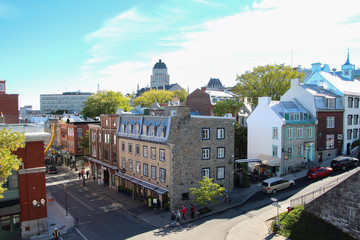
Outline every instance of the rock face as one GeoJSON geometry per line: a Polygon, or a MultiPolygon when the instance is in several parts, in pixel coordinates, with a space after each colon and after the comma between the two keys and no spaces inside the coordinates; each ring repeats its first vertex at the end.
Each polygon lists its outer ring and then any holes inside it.
{"type": "Polygon", "coordinates": [[[358,169],[355,173],[335,187],[323,195],[306,205],[306,211],[319,217],[328,222],[332,224],[344,232],[350,235],[356,239],[360,239],[360,170],[359,166],[358,169]]]}

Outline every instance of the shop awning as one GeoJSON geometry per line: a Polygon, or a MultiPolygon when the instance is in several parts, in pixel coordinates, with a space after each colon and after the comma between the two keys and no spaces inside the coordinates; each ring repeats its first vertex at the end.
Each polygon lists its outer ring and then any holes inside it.
{"type": "Polygon", "coordinates": [[[262,164],[263,164],[274,167],[276,166],[280,166],[280,158],[273,157],[269,155],[263,154],[261,154],[257,156],[261,161],[262,159],[262,164]]]}
{"type": "Polygon", "coordinates": [[[158,188],[154,190],[156,192],[162,195],[166,193],[167,191],[168,193],[168,190],[160,187],[158,187],[158,188]]]}
{"type": "Polygon", "coordinates": [[[105,167],[112,168],[110,169],[116,170],[119,168],[116,166],[114,166],[110,164],[104,162],[90,157],[88,157],[88,160],[101,165],[105,167]]]}
{"type": "Polygon", "coordinates": [[[142,187],[152,190],[154,190],[159,187],[155,185],[147,182],[145,181],[142,181],[138,182],[138,185],[144,186],[142,187]]]}
{"type": "Polygon", "coordinates": [[[124,179],[127,180],[131,181],[134,177],[130,176],[131,175],[124,174],[120,172],[116,172],[118,173],[115,173],[115,175],[124,179]]]}
{"type": "Polygon", "coordinates": [[[260,162],[261,164],[262,160],[258,159],[239,159],[234,161],[237,163],[252,162],[260,162]]]}
{"type": "Polygon", "coordinates": [[[130,178],[130,181],[136,184],[138,184],[141,180],[136,178],[132,178],[131,180],[130,178]]]}

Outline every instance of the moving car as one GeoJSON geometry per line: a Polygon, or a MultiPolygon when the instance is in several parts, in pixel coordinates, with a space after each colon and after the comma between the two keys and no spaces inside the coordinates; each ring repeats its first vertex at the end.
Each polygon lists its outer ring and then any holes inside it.
{"type": "Polygon", "coordinates": [[[329,167],[316,167],[309,169],[306,175],[307,177],[312,179],[316,179],[320,177],[325,177],[332,173],[333,171],[333,169],[329,167]]]}
{"type": "Polygon", "coordinates": [[[57,169],[56,166],[52,165],[51,166],[47,166],[47,173],[52,174],[50,173],[56,174],[57,173],[57,169]]]}
{"type": "Polygon", "coordinates": [[[274,178],[270,178],[263,181],[261,186],[261,190],[266,193],[275,193],[280,190],[293,187],[295,185],[295,181],[294,180],[290,180],[280,177],[272,177],[274,178]]]}
{"type": "Polygon", "coordinates": [[[359,164],[359,160],[356,158],[348,156],[339,156],[332,160],[330,166],[335,170],[345,170],[352,167],[357,167],[359,164]]]}

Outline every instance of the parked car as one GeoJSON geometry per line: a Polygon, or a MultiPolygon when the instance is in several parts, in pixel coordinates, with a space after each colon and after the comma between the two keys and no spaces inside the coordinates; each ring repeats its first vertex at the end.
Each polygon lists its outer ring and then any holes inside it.
{"type": "Polygon", "coordinates": [[[294,180],[290,180],[280,177],[272,177],[274,178],[269,178],[263,181],[261,186],[261,190],[266,193],[275,193],[280,190],[293,187],[295,185],[295,181],[294,180]]]}
{"type": "Polygon", "coordinates": [[[346,156],[339,156],[332,160],[330,166],[335,170],[345,170],[352,167],[356,167],[359,165],[359,161],[357,158],[346,156]]]}
{"type": "Polygon", "coordinates": [[[52,165],[51,166],[47,166],[47,173],[52,174],[50,173],[56,174],[57,173],[57,169],[56,166],[52,165]]]}
{"type": "Polygon", "coordinates": [[[306,175],[307,177],[312,179],[316,179],[320,177],[325,177],[332,173],[333,171],[333,169],[329,167],[316,167],[309,169],[306,175]]]}

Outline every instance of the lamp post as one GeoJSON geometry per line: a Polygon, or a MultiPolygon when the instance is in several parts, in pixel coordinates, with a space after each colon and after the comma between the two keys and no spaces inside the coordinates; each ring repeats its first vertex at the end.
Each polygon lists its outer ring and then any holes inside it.
{"type": "Polygon", "coordinates": [[[37,217],[38,227],[38,235],[40,235],[40,231],[39,220],[38,208],[42,206],[45,206],[45,201],[46,203],[45,199],[41,199],[39,203],[37,200],[33,200],[32,203],[34,208],[36,208],[37,217]]]}

